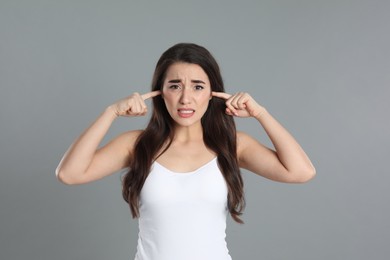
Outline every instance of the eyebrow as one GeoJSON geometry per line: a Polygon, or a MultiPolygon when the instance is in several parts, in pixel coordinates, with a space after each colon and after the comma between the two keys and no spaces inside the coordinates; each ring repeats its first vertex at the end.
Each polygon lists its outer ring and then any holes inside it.
{"type": "MultiPolygon", "coordinates": [[[[171,79],[173,80],[169,80],[168,83],[181,83],[181,80],[179,79],[171,79]]],[[[205,84],[206,84],[204,81],[200,80],[191,80],[192,83],[205,84]]]]}

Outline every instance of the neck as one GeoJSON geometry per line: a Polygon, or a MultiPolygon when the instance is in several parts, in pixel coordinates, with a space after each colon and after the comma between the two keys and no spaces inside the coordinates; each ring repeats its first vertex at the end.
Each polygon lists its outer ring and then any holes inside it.
{"type": "Polygon", "coordinates": [[[184,142],[199,141],[203,141],[203,130],[201,124],[197,124],[197,125],[182,127],[184,126],[176,126],[175,128],[174,141],[184,142]]]}

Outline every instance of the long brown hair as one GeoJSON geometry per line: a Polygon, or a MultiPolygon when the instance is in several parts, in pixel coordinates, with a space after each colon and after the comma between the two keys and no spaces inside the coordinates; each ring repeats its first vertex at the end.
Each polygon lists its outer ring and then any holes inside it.
{"type": "MultiPolygon", "coordinates": [[[[244,185],[238,164],[236,149],[236,130],[234,119],[230,116],[225,114],[225,102],[219,98],[212,98],[209,102],[208,108],[201,120],[203,131],[204,142],[207,147],[217,154],[218,165],[223,175],[228,187],[228,209],[233,219],[240,224],[244,223],[239,217],[245,207],[244,185]]],[[[124,199],[130,206],[133,218],[139,217],[139,197],[141,190],[148,175],[153,161],[162,153],[156,154],[162,149],[167,150],[173,139],[174,133],[174,123],[167,110],[164,102],[161,96],[157,96],[153,98],[153,110],[151,118],[145,130],[140,134],[135,145],[132,159],[129,164],[129,170],[123,179],[123,187],[122,194],[124,199]],[[164,144],[168,141],[168,145],[164,144]]],[[[200,65],[208,76],[212,91],[225,92],[222,78],[218,64],[208,50],[201,46],[189,43],[181,43],[173,46],[164,52],[157,63],[152,82],[152,91],[158,90],[162,90],[163,84],[167,70],[172,63],[182,62],[200,65]]]]}

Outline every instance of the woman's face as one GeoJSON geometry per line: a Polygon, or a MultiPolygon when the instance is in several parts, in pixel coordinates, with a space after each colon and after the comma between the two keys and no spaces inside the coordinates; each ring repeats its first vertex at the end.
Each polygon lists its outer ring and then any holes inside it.
{"type": "Polygon", "coordinates": [[[170,115],[176,123],[177,125],[184,126],[191,126],[196,124],[200,124],[200,121],[207,109],[209,101],[211,98],[211,86],[207,75],[199,65],[189,63],[179,62],[171,65],[167,71],[162,90],[162,96],[165,102],[166,107],[170,115]]]}

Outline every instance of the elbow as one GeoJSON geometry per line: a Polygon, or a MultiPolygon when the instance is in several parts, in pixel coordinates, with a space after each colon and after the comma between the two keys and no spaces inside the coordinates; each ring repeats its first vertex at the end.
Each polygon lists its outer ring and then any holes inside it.
{"type": "Polygon", "coordinates": [[[306,183],[313,179],[315,177],[316,173],[316,171],[314,167],[310,167],[309,169],[301,170],[298,172],[291,174],[291,176],[293,176],[289,182],[294,183],[300,184],[301,183],[306,183]]]}
{"type": "Polygon", "coordinates": [[[58,167],[55,172],[55,173],[57,180],[66,185],[72,185],[79,184],[76,182],[61,170],[58,167]]]}
{"type": "Polygon", "coordinates": [[[57,168],[55,172],[55,173],[57,180],[64,184],[69,185],[71,185],[71,183],[64,175],[62,171],[61,171],[57,168]]]}
{"type": "Polygon", "coordinates": [[[314,167],[312,167],[309,169],[301,172],[300,177],[298,183],[304,183],[308,182],[314,178],[316,174],[316,171],[314,167]]]}
{"type": "Polygon", "coordinates": [[[314,178],[316,174],[316,171],[314,170],[310,172],[305,174],[305,176],[302,181],[301,183],[305,183],[308,182],[314,178]]]}

